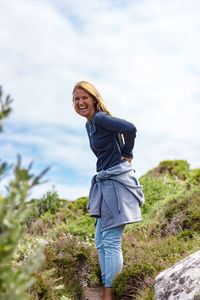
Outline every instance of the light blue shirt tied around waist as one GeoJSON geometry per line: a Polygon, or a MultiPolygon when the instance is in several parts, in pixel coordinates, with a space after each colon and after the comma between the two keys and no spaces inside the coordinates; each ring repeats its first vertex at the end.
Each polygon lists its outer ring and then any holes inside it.
{"type": "Polygon", "coordinates": [[[142,187],[135,176],[135,173],[131,165],[127,161],[123,161],[123,162],[107,169],[99,171],[92,179],[91,186],[89,194],[89,199],[87,207],[91,216],[102,219],[102,230],[118,226],[124,224],[141,221],[141,212],[140,208],[144,202],[144,195],[142,189],[142,187]]]}

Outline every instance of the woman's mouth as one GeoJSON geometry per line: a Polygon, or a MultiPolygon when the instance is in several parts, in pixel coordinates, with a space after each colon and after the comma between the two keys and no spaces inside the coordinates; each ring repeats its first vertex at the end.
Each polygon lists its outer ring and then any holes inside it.
{"type": "Polygon", "coordinates": [[[79,111],[84,113],[85,112],[87,111],[87,107],[85,106],[81,107],[79,107],[79,111]]]}

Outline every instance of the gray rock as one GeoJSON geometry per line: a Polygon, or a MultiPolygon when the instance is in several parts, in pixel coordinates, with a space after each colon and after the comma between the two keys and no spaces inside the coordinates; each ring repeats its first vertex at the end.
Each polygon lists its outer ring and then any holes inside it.
{"type": "Polygon", "coordinates": [[[197,251],[177,263],[168,269],[165,270],[158,275],[155,280],[155,300],[200,300],[200,251],[197,251]]]}

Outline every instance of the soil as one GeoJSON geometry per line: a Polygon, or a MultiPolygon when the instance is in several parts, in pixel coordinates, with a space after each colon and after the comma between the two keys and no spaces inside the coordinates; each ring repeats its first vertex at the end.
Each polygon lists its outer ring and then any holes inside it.
{"type": "Polygon", "coordinates": [[[102,287],[94,287],[92,288],[88,287],[85,289],[85,293],[84,296],[82,300],[100,300],[102,299],[103,291],[102,287]]]}

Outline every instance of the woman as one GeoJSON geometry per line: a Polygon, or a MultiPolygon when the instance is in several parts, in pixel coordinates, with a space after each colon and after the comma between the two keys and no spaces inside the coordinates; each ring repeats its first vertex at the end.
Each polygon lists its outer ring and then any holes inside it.
{"type": "Polygon", "coordinates": [[[122,270],[123,260],[121,245],[122,235],[126,224],[141,221],[141,214],[140,207],[144,201],[142,189],[134,175],[131,163],[133,156],[132,152],[136,135],[136,127],[131,123],[126,121],[112,116],[109,110],[95,87],[90,82],[82,81],[76,84],[73,90],[73,103],[76,112],[87,119],[86,128],[88,135],[91,148],[97,158],[97,173],[92,179],[89,197],[88,207],[90,215],[96,218],[95,239],[96,246],[98,253],[101,272],[102,282],[104,286],[103,300],[109,300],[113,299],[112,284],[116,274],[122,270]]]}

